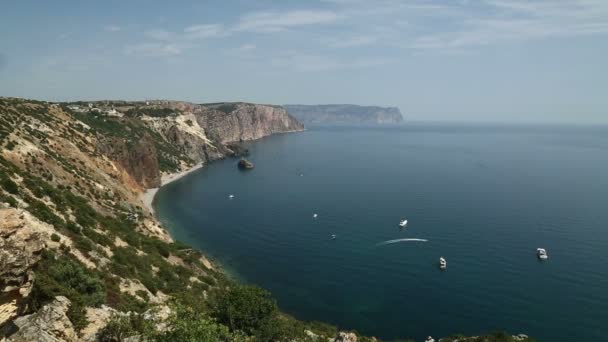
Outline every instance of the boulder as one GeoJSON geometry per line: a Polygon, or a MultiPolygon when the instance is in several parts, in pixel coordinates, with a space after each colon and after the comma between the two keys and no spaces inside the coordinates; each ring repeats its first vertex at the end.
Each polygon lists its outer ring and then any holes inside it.
{"type": "Polygon", "coordinates": [[[244,158],[239,160],[238,165],[239,168],[245,170],[252,169],[254,168],[254,164],[244,158]]]}
{"type": "Polygon", "coordinates": [[[57,296],[54,301],[44,306],[37,312],[33,314],[19,317],[10,323],[9,337],[5,340],[8,342],[29,342],[33,341],[46,342],[55,342],[62,341],[69,342],[78,340],[78,337],[67,315],[71,303],[66,297],[57,296]]]}

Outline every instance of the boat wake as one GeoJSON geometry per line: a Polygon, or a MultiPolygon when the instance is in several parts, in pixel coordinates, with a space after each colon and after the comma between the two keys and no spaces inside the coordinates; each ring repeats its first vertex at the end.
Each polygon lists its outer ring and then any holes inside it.
{"type": "Polygon", "coordinates": [[[380,246],[397,243],[402,242],[428,242],[428,240],[427,239],[411,238],[401,238],[403,239],[386,240],[388,241],[381,242],[375,245],[376,246],[380,246]]]}

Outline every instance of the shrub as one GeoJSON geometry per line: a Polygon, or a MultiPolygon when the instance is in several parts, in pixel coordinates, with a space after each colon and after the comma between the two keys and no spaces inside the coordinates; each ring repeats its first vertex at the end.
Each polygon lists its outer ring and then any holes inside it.
{"type": "Polygon", "coordinates": [[[165,342],[180,341],[215,342],[244,340],[245,339],[241,336],[231,334],[226,326],[219,324],[200,312],[189,306],[177,304],[173,309],[175,313],[170,318],[168,322],[168,329],[164,332],[155,333],[148,337],[150,341],[165,342]]]}
{"type": "Polygon", "coordinates": [[[32,290],[29,299],[29,309],[35,311],[51,300],[60,295],[66,296],[72,303],[68,312],[68,316],[78,330],[86,325],[85,306],[98,306],[105,302],[105,295],[104,286],[97,274],[85,268],[77,262],[66,256],[55,257],[54,253],[48,251],[44,251],[41,260],[35,268],[36,276],[32,290]]]}
{"type": "Polygon", "coordinates": [[[52,233],[50,239],[51,237],[51,240],[55,242],[59,242],[60,240],[60,236],[55,233],[52,233]]]}
{"type": "Polygon", "coordinates": [[[123,341],[127,338],[137,335],[148,335],[153,331],[153,327],[149,321],[145,320],[143,316],[139,314],[131,314],[124,316],[118,315],[114,315],[103,329],[98,333],[97,340],[100,342],[114,342],[123,341]]]}
{"type": "Polygon", "coordinates": [[[13,181],[6,175],[1,175],[0,178],[0,186],[6,190],[8,192],[12,194],[18,194],[19,192],[19,188],[17,184],[13,181]]]}
{"type": "Polygon", "coordinates": [[[277,314],[278,310],[276,302],[268,291],[262,289],[254,286],[236,285],[228,289],[222,288],[215,291],[210,301],[211,311],[212,316],[218,320],[218,322],[226,325],[233,331],[240,330],[248,334],[252,334],[259,329],[277,314]]]}

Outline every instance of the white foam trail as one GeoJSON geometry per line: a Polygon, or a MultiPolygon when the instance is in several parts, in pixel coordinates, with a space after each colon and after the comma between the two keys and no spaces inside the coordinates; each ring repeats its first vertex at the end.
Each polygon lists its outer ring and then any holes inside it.
{"type": "Polygon", "coordinates": [[[391,244],[401,242],[415,241],[418,242],[428,242],[428,240],[427,239],[411,238],[401,238],[403,239],[399,239],[389,240],[376,244],[376,246],[379,246],[391,244]]]}

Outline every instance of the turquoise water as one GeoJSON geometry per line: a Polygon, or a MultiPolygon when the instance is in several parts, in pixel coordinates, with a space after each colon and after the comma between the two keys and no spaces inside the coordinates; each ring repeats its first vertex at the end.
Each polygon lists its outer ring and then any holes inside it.
{"type": "Polygon", "coordinates": [[[305,132],[268,137],[249,145],[255,169],[247,173],[237,170],[234,158],[217,162],[161,189],[155,202],[157,212],[174,237],[204,250],[241,280],[264,287],[274,294],[283,310],[301,319],[324,321],[386,339],[444,336],[454,333],[473,334],[498,330],[530,334],[542,341],[606,341],[608,332],[608,128],[576,127],[471,126],[428,124],[410,124],[398,127],[314,127],[305,132]],[[401,238],[422,238],[429,242],[406,242],[377,246],[379,242],[401,238]],[[536,247],[546,247],[550,258],[540,263],[535,256],[536,247]],[[448,260],[448,269],[442,272],[437,266],[440,255],[448,260]],[[406,230],[400,231],[398,221],[405,216],[410,221],[406,230]]]}

